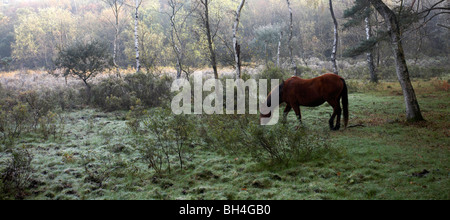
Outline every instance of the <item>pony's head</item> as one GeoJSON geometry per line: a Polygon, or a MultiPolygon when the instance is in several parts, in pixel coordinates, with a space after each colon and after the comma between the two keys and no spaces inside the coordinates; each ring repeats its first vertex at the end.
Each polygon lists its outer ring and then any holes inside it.
{"type": "MultiPolygon", "coordinates": [[[[271,91],[268,96],[264,105],[272,109],[276,107],[283,102],[283,91],[285,83],[284,80],[280,85],[271,91]],[[279,103],[276,104],[276,106],[272,104],[272,96],[278,96],[279,98],[279,103]]],[[[260,119],[267,118],[271,118],[272,114],[272,111],[271,111],[267,114],[263,114],[261,111],[260,118],[260,119]]]]}
{"type": "Polygon", "coordinates": [[[266,118],[270,118],[272,114],[271,115],[271,111],[269,114],[263,114],[261,113],[260,115],[260,119],[266,118]]]}

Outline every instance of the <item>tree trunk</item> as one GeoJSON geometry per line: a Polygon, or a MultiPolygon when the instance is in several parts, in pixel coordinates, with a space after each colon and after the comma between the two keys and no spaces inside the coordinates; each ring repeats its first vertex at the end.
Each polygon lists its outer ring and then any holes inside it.
{"type": "Polygon", "coordinates": [[[139,43],[138,31],[139,17],[139,8],[142,1],[143,0],[135,0],[135,28],[134,32],[135,38],[135,43],[136,61],[136,72],[139,72],[141,67],[140,64],[140,60],[139,43]]]}
{"type": "MultiPolygon", "coordinates": [[[[119,29],[120,28],[116,27],[116,31],[115,38],[113,44],[113,64],[115,68],[116,66],[116,74],[120,77],[119,67],[117,63],[117,54],[118,54],[117,52],[118,48],[117,44],[119,36],[119,29]]],[[[117,21],[116,25],[118,26],[119,25],[118,22],[118,18],[117,21]]]]}
{"type": "Polygon", "coordinates": [[[208,43],[208,47],[210,52],[210,59],[212,68],[213,68],[215,79],[217,79],[219,78],[218,74],[217,65],[216,56],[214,48],[212,36],[210,27],[209,16],[209,4],[208,0],[202,0],[201,2],[204,6],[205,7],[204,16],[204,23],[206,31],[208,43]]]}
{"type": "Polygon", "coordinates": [[[173,21],[174,17],[171,18],[172,22],[172,27],[171,38],[173,50],[175,52],[176,56],[176,63],[177,75],[177,79],[180,79],[182,74],[183,68],[183,57],[184,57],[183,53],[184,53],[177,45],[177,41],[181,44],[178,37],[175,40],[175,35],[178,36],[177,30],[175,26],[175,21],[173,21]]]}
{"type": "MultiPolygon", "coordinates": [[[[370,74],[371,80],[371,82],[376,83],[378,83],[378,79],[374,62],[373,54],[373,50],[372,50],[367,53],[367,60],[370,74]]],[[[370,22],[370,18],[368,15],[365,19],[366,37],[367,40],[370,40],[372,37],[372,28],[370,22]]]]}
{"type": "Polygon", "coordinates": [[[288,43],[290,59],[291,68],[293,71],[295,76],[298,76],[297,67],[297,66],[294,60],[294,56],[292,43],[293,35],[293,11],[291,5],[290,0],[287,0],[287,3],[289,11],[289,34],[288,43]]]}
{"type": "Polygon", "coordinates": [[[177,67],[176,65],[177,73],[177,79],[181,79],[182,71],[182,66],[181,61],[177,56],[177,67]]]}
{"type": "Polygon", "coordinates": [[[118,39],[120,34],[119,25],[120,25],[119,18],[119,12],[120,8],[117,8],[117,4],[116,7],[116,11],[115,18],[116,22],[115,23],[115,29],[116,31],[114,40],[113,44],[113,63],[116,68],[116,73],[120,78],[120,73],[118,64],[117,63],[117,59],[118,55],[117,50],[118,52],[118,39]]]}
{"type": "Polygon", "coordinates": [[[424,119],[421,112],[410,78],[409,71],[407,67],[406,61],[401,39],[402,34],[400,28],[399,23],[395,14],[391,9],[380,0],[369,0],[369,1],[383,17],[386,23],[390,36],[391,40],[391,44],[396,64],[396,70],[398,79],[402,89],[405,101],[406,109],[406,116],[408,121],[423,121],[424,119]]]}
{"type": "Polygon", "coordinates": [[[86,87],[86,93],[87,97],[86,104],[89,105],[91,100],[92,94],[92,89],[91,85],[87,82],[87,79],[82,79],[86,87]]]}
{"type": "MultiPolygon", "coordinates": [[[[116,73],[118,77],[122,77],[120,76],[119,65],[117,64],[118,54],[118,42],[120,34],[120,14],[121,10],[125,3],[123,0],[103,0],[111,9],[112,12],[114,16],[114,22],[111,21],[115,29],[114,41],[113,42],[113,64],[116,69],[116,73]]],[[[61,38],[61,42],[62,44],[62,40],[61,38]]]]}
{"type": "Polygon", "coordinates": [[[237,33],[240,21],[240,17],[243,6],[244,8],[245,0],[242,0],[236,12],[234,25],[233,28],[233,42],[234,52],[236,67],[236,79],[240,79],[241,77],[241,68],[240,45],[238,44],[237,37],[237,33]]]}
{"type": "Polygon", "coordinates": [[[170,37],[171,40],[172,48],[176,56],[177,79],[180,79],[183,71],[184,49],[183,43],[180,37],[179,31],[177,28],[177,24],[176,24],[178,16],[178,12],[180,11],[181,7],[177,8],[178,4],[178,2],[174,0],[169,0],[169,5],[171,8],[171,14],[169,14],[171,27],[172,29],[170,34],[171,38],[170,37]]]}
{"type": "Polygon", "coordinates": [[[279,67],[280,67],[280,60],[281,50],[282,42],[283,32],[280,32],[280,35],[278,44],[277,55],[277,59],[276,66],[279,67]]]}
{"type": "Polygon", "coordinates": [[[336,74],[338,74],[338,70],[336,58],[337,56],[338,38],[339,38],[338,31],[338,23],[336,18],[335,15],[333,7],[332,0],[329,0],[330,9],[331,15],[333,19],[334,27],[334,39],[332,52],[331,59],[333,66],[333,72],[336,74]]]}

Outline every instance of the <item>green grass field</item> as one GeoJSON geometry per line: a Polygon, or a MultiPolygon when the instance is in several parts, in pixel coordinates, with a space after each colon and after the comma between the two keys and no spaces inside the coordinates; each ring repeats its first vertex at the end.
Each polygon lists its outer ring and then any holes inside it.
{"type": "MultiPolygon", "coordinates": [[[[157,174],[141,160],[133,137],[126,125],[126,112],[105,113],[92,109],[64,113],[63,137],[44,141],[38,135],[28,134],[20,137],[15,147],[27,148],[34,156],[32,163],[32,187],[26,191],[25,199],[140,199],[197,200],[201,199],[226,200],[261,200],[383,199],[450,200],[450,138],[450,97],[447,90],[434,81],[422,81],[414,83],[426,122],[411,124],[405,122],[403,98],[396,83],[382,83],[376,86],[356,82],[349,82],[352,92],[349,97],[350,103],[350,129],[333,132],[328,131],[328,121],[331,108],[325,105],[318,108],[301,108],[305,126],[305,132],[323,135],[329,147],[316,153],[311,159],[284,165],[258,162],[244,153],[238,156],[224,153],[201,145],[195,146],[185,162],[185,170],[180,170],[175,162],[171,173],[157,174]]],[[[4,167],[11,154],[1,151],[0,164],[4,167]]],[[[296,120],[293,111],[287,122],[295,129],[296,120]]]]}

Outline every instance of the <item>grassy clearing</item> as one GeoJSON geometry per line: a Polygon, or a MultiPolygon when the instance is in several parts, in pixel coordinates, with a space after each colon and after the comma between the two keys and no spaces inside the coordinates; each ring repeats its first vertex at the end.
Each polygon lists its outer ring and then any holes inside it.
{"type": "MultiPolygon", "coordinates": [[[[51,138],[45,142],[39,135],[28,134],[21,137],[16,146],[29,149],[34,156],[32,163],[32,188],[27,191],[26,199],[191,199],[237,200],[270,199],[277,200],[322,199],[450,199],[449,127],[450,117],[450,97],[442,81],[414,82],[426,122],[406,125],[404,117],[403,97],[396,83],[383,83],[378,86],[356,82],[349,83],[353,92],[350,96],[351,125],[358,125],[343,131],[328,133],[328,119],[332,109],[328,106],[302,109],[306,132],[315,132],[325,135],[329,147],[316,153],[309,160],[292,162],[287,165],[275,165],[268,163],[255,162],[249,154],[229,155],[202,145],[194,146],[183,171],[174,162],[171,174],[157,174],[141,161],[132,132],[126,126],[126,112],[105,113],[91,109],[65,113],[64,130],[61,140],[51,138]]],[[[0,170],[5,167],[10,155],[4,148],[0,156],[0,170]]],[[[292,112],[288,120],[294,129],[296,121],[292,112]]]]}

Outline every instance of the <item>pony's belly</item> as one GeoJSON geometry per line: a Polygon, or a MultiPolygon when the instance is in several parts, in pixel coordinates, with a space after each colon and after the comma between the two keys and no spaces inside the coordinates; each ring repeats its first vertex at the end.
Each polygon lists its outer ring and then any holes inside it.
{"type": "Polygon", "coordinates": [[[326,102],[324,101],[318,101],[316,102],[312,102],[301,104],[302,106],[309,107],[317,107],[322,105],[326,102]]]}

